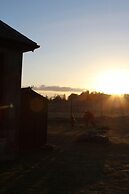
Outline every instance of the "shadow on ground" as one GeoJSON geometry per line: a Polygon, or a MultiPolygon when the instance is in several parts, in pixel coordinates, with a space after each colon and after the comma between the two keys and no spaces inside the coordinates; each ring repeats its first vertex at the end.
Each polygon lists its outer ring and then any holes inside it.
{"type": "Polygon", "coordinates": [[[43,149],[39,151],[33,151],[33,153],[26,153],[22,154],[14,161],[5,163],[1,162],[0,167],[0,193],[19,194],[30,194],[74,194],[97,194],[104,193],[109,194],[114,193],[118,194],[123,192],[128,193],[129,187],[128,183],[129,177],[129,145],[124,143],[111,143],[110,145],[106,145],[90,143],[76,143],[76,137],[81,133],[80,129],[75,131],[63,130],[62,131],[60,127],[49,131],[48,142],[53,145],[52,149],[43,149]]]}

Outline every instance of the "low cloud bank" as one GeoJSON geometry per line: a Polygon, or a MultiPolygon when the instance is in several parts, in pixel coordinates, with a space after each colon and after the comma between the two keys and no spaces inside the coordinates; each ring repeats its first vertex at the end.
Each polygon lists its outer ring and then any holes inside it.
{"type": "Polygon", "coordinates": [[[81,88],[64,87],[56,86],[52,86],[40,85],[39,87],[35,87],[34,85],[33,89],[35,90],[39,90],[50,91],[65,92],[82,92],[85,90],[81,88]]]}

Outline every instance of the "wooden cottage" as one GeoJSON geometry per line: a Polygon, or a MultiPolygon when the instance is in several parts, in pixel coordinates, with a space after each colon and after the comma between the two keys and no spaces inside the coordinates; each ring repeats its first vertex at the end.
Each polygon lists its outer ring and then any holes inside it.
{"type": "MultiPolygon", "coordinates": [[[[7,143],[11,149],[16,150],[18,149],[19,145],[19,138],[21,123],[21,82],[22,62],[23,54],[24,52],[33,51],[39,47],[36,43],[26,37],[0,20],[0,144],[3,141],[7,141],[7,143]]],[[[24,104],[23,102],[22,107],[24,104]]]]}

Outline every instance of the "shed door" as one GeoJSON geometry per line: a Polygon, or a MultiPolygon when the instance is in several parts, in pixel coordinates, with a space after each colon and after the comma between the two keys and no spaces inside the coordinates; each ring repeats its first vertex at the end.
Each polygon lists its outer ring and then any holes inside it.
{"type": "Polygon", "coordinates": [[[3,95],[4,81],[4,57],[3,53],[0,52],[0,138],[4,136],[4,116],[5,112],[4,114],[5,111],[1,109],[1,107],[3,104],[3,95]]]}
{"type": "Polygon", "coordinates": [[[4,54],[2,53],[0,53],[0,105],[2,105],[3,101],[3,86],[4,88],[3,84],[4,85],[3,81],[4,83],[4,54]]]}

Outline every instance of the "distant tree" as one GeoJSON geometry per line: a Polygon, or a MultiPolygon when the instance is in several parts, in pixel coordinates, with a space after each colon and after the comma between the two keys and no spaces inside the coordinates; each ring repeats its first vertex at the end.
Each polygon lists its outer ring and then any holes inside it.
{"type": "Polygon", "coordinates": [[[68,96],[68,101],[71,101],[79,99],[78,98],[78,94],[72,93],[72,94],[68,96]]]}
{"type": "Polygon", "coordinates": [[[66,101],[66,97],[65,94],[61,96],[59,95],[57,95],[53,97],[51,99],[50,98],[51,102],[61,103],[59,102],[65,102],[66,101]]]}
{"type": "Polygon", "coordinates": [[[62,100],[65,101],[66,101],[66,97],[65,93],[62,97],[62,100]]]}
{"type": "Polygon", "coordinates": [[[49,99],[48,95],[47,94],[45,97],[48,101],[49,99]]]}
{"type": "Polygon", "coordinates": [[[58,102],[62,101],[62,99],[60,95],[57,95],[53,98],[53,102],[58,102]]]}
{"type": "Polygon", "coordinates": [[[87,101],[89,97],[89,93],[90,95],[89,90],[88,90],[84,92],[82,92],[79,96],[79,100],[82,101],[87,101]]]}

